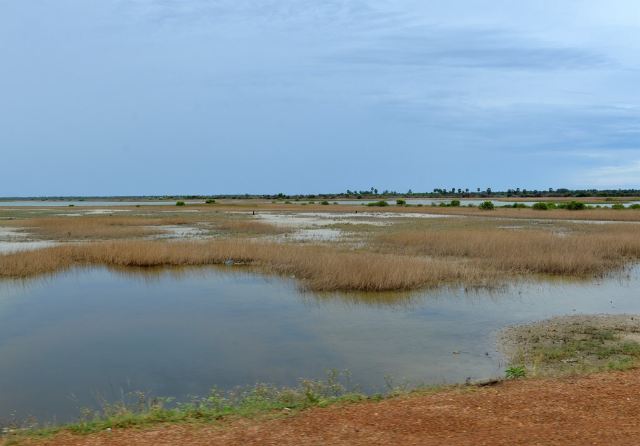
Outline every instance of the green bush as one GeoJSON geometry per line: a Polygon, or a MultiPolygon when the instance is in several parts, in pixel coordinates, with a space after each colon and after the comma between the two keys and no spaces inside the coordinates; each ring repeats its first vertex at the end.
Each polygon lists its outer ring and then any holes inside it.
{"type": "Polygon", "coordinates": [[[634,204],[633,204],[628,207],[631,209],[640,209],[640,204],[636,204],[638,203],[634,204]]]}
{"type": "Polygon", "coordinates": [[[548,203],[542,202],[537,202],[532,205],[532,207],[533,209],[538,210],[549,210],[548,203]]]}
{"type": "Polygon", "coordinates": [[[329,202],[325,200],[326,201],[323,201],[319,204],[323,205],[327,205],[331,204],[329,202]]]}
{"type": "Polygon", "coordinates": [[[215,204],[216,202],[216,200],[214,199],[208,199],[204,202],[207,204],[215,204]]]}
{"type": "Polygon", "coordinates": [[[380,201],[367,203],[367,206],[372,207],[384,207],[389,205],[390,204],[386,201],[382,200],[380,201]]]}
{"type": "Polygon", "coordinates": [[[396,202],[397,205],[400,206],[405,206],[407,204],[406,201],[407,200],[401,199],[397,199],[396,202]]]}
{"type": "Polygon", "coordinates": [[[460,200],[451,200],[450,205],[452,207],[459,207],[461,203],[460,204],[460,200]]]}
{"type": "Polygon", "coordinates": [[[184,206],[186,205],[184,201],[177,201],[176,204],[176,206],[184,206]]]}
{"type": "Polygon", "coordinates": [[[478,208],[482,210],[493,210],[495,207],[492,201],[485,201],[479,205],[478,208]]]}
{"type": "Polygon", "coordinates": [[[586,207],[584,203],[576,201],[571,201],[565,205],[565,209],[570,210],[582,210],[586,207]]]}
{"type": "Polygon", "coordinates": [[[617,203],[611,206],[612,209],[619,210],[625,209],[625,206],[623,204],[617,203]]]}

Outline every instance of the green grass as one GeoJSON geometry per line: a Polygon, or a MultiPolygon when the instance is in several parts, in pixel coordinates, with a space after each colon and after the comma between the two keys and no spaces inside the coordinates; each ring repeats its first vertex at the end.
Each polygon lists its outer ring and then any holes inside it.
{"type": "Polygon", "coordinates": [[[569,373],[589,373],[610,370],[626,370],[637,366],[640,359],[640,343],[627,339],[622,331],[611,328],[574,324],[567,327],[555,327],[543,334],[535,334],[527,335],[517,351],[510,357],[512,366],[507,371],[507,376],[512,377],[508,372],[524,365],[528,375],[561,375],[569,373]]]}
{"type": "Polygon", "coordinates": [[[310,408],[369,401],[373,402],[385,399],[410,395],[425,395],[443,391],[471,391],[478,388],[474,385],[426,385],[411,388],[407,383],[396,384],[389,376],[385,376],[386,392],[366,396],[350,383],[350,373],[346,371],[329,370],[324,380],[301,380],[298,386],[292,388],[280,387],[264,384],[223,392],[213,388],[207,396],[195,398],[185,403],[179,403],[167,398],[151,398],[142,392],[132,392],[122,401],[110,404],[104,404],[100,410],[83,410],[78,422],[59,426],[45,426],[32,424],[28,426],[11,426],[10,433],[3,438],[0,432],[0,442],[4,440],[3,446],[18,446],[25,440],[51,437],[64,432],[68,432],[79,435],[86,435],[114,429],[141,428],[161,424],[178,424],[182,423],[199,424],[215,423],[227,418],[240,417],[247,418],[288,416],[310,408]]]}
{"type": "Polygon", "coordinates": [[[169,398],[152,398],[142,392],[129,393],[124,400],[116,403],[104,404],[100,410],[84,409],[78,422],[60,426],[40,426],[32,424],[26,427],[18,425],[10,426],[11,433],[7,436],[5,444],[20,444],[20,439],[29,438],[48,437],[64,431],[84,435],[107,430],[147,426],[163,423],[210,423],[230,416],[253,417],[260,415],[284,413],[288,414],[312,407],[322,407],[333,404],[360,401],[373,397],[367,397],[351,387],[349,373],[330,370],[325,380],[301,380],[298,386],[293,388],[283,388],[265,384],[223,392],[213,388],[207,396],[195,398],[185,403],[178,403],[169,398]]]}

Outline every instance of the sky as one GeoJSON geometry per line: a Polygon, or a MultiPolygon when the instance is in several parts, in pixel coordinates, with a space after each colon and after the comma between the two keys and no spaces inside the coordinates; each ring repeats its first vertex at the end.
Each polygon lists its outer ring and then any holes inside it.
{"type": "Polygon", "coordinates": [[[0,196],[216,194],[235,193],[318,193],[362,189],[430,191],[434,188],[640,188],[640,4],[635,0],[219,0],[0,0],[0,196]]]}

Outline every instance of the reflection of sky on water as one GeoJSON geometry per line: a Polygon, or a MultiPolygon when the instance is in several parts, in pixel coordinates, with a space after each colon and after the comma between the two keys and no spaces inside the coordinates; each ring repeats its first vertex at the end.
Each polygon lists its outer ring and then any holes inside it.
{"type": "Polygon", "coordinates": [[[15,409],[21,417],[32,413],[42,419],[67,419],[78,414],[78,407],[94,404],[97,395],[109,399],[119,398],[122,390],[145,390],[157,395],[179,397],[206,393],[211,386],[225,388],[262,382],[293,386],[299,378],[321,378],[328,368],[348,369],[363,390],[383,390],[384,375],[416,384],[464,381],[467,376],[478,379],[501,374],[505,367],[495,349],[495,332],[507,325],[563,314],[613,312],[639,312],[637,275],[594,282],[523,283],[492,291],[445,289],[406,293],[357,294],[301,292],[295,282],[252,274],[250,269],[221,267],[217,268],[123,270],[83,269],[29,281],[7,281],[0,283],[0,389],[0,414],[15,409]]]}

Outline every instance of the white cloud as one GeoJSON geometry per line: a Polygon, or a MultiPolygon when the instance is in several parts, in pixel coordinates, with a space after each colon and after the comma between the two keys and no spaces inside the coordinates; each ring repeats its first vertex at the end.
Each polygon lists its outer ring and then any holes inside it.
{"type": "Polygon", "coordinates": [[[636,188],[640,187],[640,159],[633,159],[615,164],[602,166],[589,169],[584,171],[582,175],[577,176],[574,180],[575,184],[589,185],[593,187],[614,188],[636,188]]]}

